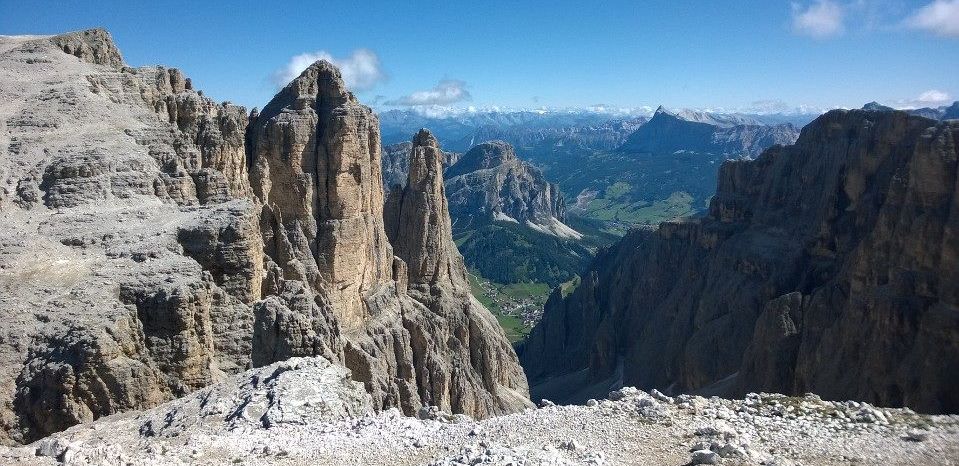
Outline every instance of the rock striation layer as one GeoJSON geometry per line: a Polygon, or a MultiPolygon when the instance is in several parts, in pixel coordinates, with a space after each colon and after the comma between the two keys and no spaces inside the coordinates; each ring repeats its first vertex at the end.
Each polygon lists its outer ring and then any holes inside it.
{"type": "MultiPolygon", "coordinates": [[[[106,30],[90,30],[55,36],[0,37],[0,238],[0,396],[0,443],[26,443],[73,425],[126,410],[148,408],[222,380],[232,374],[296,356],[320,355],[348,367],[370,394],[374,408],[397,407],[412,415],[424,402],[479,417],[524,408],[527,386],[513,351],[486,310],[453,284],[445,300],[417,300],[405,291],[409,279],[402,260],[395,257],[384,227],[379,129],[376,117],[347,91],[337,70],[325,62],[314,64],[260,112],[208,99],[179,70],[161,67],[128,68],[106,30]]],[[[448,213],[430,217],[448,237],[448,213]]],[[[429,223],[421,231],[437,241],[429,223]]]]}
{"type": "Polygon", "coordinates": [[[528,405],[526,382],[513,351],[492,316],[470,294],[462,261],[452,243],[449,217],[442,186],[442,157],[431,135],[422,132],[414,142],[409,176],[402,200],[390,204],[395,210],[384,213],[379,128],[375,115],[347,91],[338,70],[326,62],[316,62],[295,79],[266,106],[252,126],[253,189],[262,204],[261,227],[268,262],[265,293],[280,296],[255,308],[254,365],[292,356],[321,355],[339,361],[352,370],[355,379],[365,383],[377,408],[396,406],[412,415],[424,404],[478,417],[521,409],[528,405]],[[393,236],[388,238],[385,224],[392,227],[393,236]]]}
{"type": "Polygon", "coordinates": [[[245,162],[244,133],[248,120],[244,108],[204,98],[177,69],[158,67],[128,68],[106,30],[91,30],[50,37],[0,37],[0,127],[0,297],[4,326],[0,340],[0,442],[24,442],[114,412],[151,406],[221,379],[224,374],[244,369],[250,348],[251,302],[259,298],[262,255],[254,203],[244,197],[249,191],[245,162]]]}
{"type": "Polygon", "coordinates": [[[566,209],[564,198],[557,185],[547,182],[540,171],[518,158],[510,145],[502,141],[492,141],[479,144],[468,151],[453,165],[447,170],[447,192],[450,200],[451,214],[457,221],[466,224],[481,223],[491,219],[517,222],[562,237],[574,237],[579,234],[561,222],[565,219],[566,209]]]}
{"type": "Polygon", "coordinates": [[[959,412],[956,388],[959,384],[959,296],[955,284],[959,278],[959,177],[957,171],[959,125],[892,111],[830,111],[805,128],[795,145],[769,149],[754,161],[730,161],[721,166],[718,191],[705,218],[663,224],[655,232],[635,231],[596,259],[581,284],[569,297],[551,296],[543,319],[519,351],[535,395],[568,400],[584,398],[611,385],[629,384],[668,391],[729,394],[763,390],[790,393],[814,392],[830,399],[850,398],[932,412],[959,412]]]}

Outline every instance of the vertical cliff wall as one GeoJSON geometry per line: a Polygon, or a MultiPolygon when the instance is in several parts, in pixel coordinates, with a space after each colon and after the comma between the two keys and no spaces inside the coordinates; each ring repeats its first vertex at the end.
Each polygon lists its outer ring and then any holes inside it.
{"type": "Polygon", "coordinates": [[[959,216],[957,165],[959,126],[954,122],[938,122],[900,112],[832,111],[805,127],[795,145],[770,149],[754,161],[725,162],[720,171],[719,186],[706,218],[663,224],[656,232],[633,232],[597,258],[580,287],[569,297],[552,296],[544,317],[519,352],[535,396],[576,399],[621,383],[678,392],[733,394],[747,391],[814,392],[828,398],[858,399],[934,412],[959,412],[957,368],[959,361],[959,305],[956,293],[959,216]]]}
{"type": "Polygon", "coordinates": [[[268,261],[267,293],[294,287],[304,297],[297,306],[275,302],[257,312],[257,333],[254,339],[254,364],[265,364],[287,356],[322,354],[343,362],[369,388],[377,407],[399,406],[410,415],[425,403],[479,417],[512,411],[528,406],[526,383],[513,351],[492,316],[471,297],[462,261],[452,242],[450,217],[443,191],[441,154],[429,132],[421,132],[414,141],[407,184],[384,209],[379,130],[376,116],[347,92],[338,70],[324,61],[309,67],[260,112],[252,128],[252,187],[263,207],[261,227],[268,261]]]}
{"type": "MultiPolygon", "coordinates": [[[[99,29],[54,36],[0,37],[0,237],[0,356],[0,443],[24,443],[79,423],[122,411],[146,408],[218,381],[232,373],[295,356],[323,355],[350,368],[380,409],[395,406],[412,415],[424,403],[480,417],[527,407],[526,384],[514,353],[490,315],[457,283],[441,302],[427,290],[417,298],[406,292],[410,278],[402,260],[394,256],[384,225],[379,129],[376,117],[347,91],[337,70],[324,61],[311,66],[259,113],[208,99],[179,70],[161,67],[128,68],[107,32],[99,29]]],[[[427,205],[428,218],[414,234],[437,246],[450,242],[446,207],[427,205]]],[[[455,256],[429,257],[435,250],[417,252],[426,261],[455,262],[455,256]]]]}

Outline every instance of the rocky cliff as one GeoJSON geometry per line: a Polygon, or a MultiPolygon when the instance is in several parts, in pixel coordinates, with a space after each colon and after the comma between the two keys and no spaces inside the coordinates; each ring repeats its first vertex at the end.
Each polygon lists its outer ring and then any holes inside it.
{"type": "MultiPolygon", "coordinates": [[[[292,356],[321,355],[343,363],[353,371],[354,378],[365,383],[377,407],[397,406],[411,415],[424,403],[480,417],[526,407],[526,382],[510,346],[488,311],[475,302],[462,278],[466,273],[452,244],[449,215],[445,202],[436,202],[436,182],[442,194],[442,169],[440,159],[413,157],[403,201],[390,204],[397,210],[384,211],[379,132],[376,116],[347,92],[338,71],[326,62],[316,62],[270,101],[251,126],[252,187],[263,206],[260,224],[268,260],[265,293],[281,297],[256,308],[253,355],[257,365],[292,356]],[[400,232],[389,239],[384,223],[384,214],[400,232]],[[448,279],[439,281],[440,269],[448,279]]],[[[431,155],[440,156],[434,140],[431,155]]],[[[414,155],[423,152],[414,142],[414,155]]]]}
{"type": "Polygon", "coordinates": [[[579,234],[562,223],[566,212],[565,201],[557,185],[547,182],[540,171],[518,158],[510,145],[500,140],[479,144],[468,151],[446,172],[447,182],[447,192],[450,200],[451,214],[457,221],[467,225],[490,219],[512,221],[561,237],[575,237],[579,234]]]}
{"type": "MultiPolygon", "coordinates": [[[[93,30],[48,37],[0,37],[0,240],[0,314],[6,323],[0,333],[0,442],[25,442],[111,413],[153,406],[249,368],[300,355],[322,355],[351,369],[355,380],[363,382],[376,408],[396,406],[411,415],[424,403],[480,417],[525,407],[526,384],[513,352],[488,312],[457,285],[446,286],[445,300],[417,299],[405,291],[409,280],[403,261],[395,257],[384,226],[378,119],[346,90],[338,72],[328,63],[315,63],[259,112],[207,99],[179,70],[160,67],[128,68],[107,31],[93,30]]],[[[420,231],[437,241],[429,223],[420,231]]],[[[439,210],[429,219],[446,226],[439,210]]]]}
{"type": "MultiPolygon", "coordinates": [[[[452,212],[453,234],[469,268],[478,271],[483,277],[500,283],[542,282],[555,286],[572,278],[583,266],[591,252],[578,241],[583,237],[564,223],[565,203],[556,185],[547,182],[540,171],[517,157],[511,146],[499,140],[477,146],[467,155],[439,150],[442,166],[448,177],[445,188],[452,212]]],[[[384,147],[383,164],[384,182],[389,186],[404,188],[409,171],[413,144],[408,142],[384,147]]]]}
{"type": "Polygon", "coordinates": [[[245,368],[249,352],[250,304],[260,296],[260,266],[262,259],[255,204],[245,197],[250,192],[246,176],[244,134],[248,118],[243,108],[206,99],[179,70],[161,67],[127,68],[107,31],[93,30],[50,37],[5,37],[0,40],[0,100],[0,217],[0,284],[4,325],[0,342],[0,441],[28,441],[73,424],[122,410],[150,406],[220,379],[224,374],[245,368]]]}
{"type": "MultiPolygon", "coordinates": [[[[382,150],[382,166],[384,185],[388,190],[396,185],[403,187],[405,185],[409,171],[409,160],[412,148],[412,142],[403,142],[384,146],[382,150]]],[[[443,157],[443,166],[444,170],[456,162],[462,154],[456,152],[442,151],[443,157]]]]}
{"type": "Polygon", "coordinates": [[[519,351],[535,395],[574,400],[622,383],[676,392],[737,393],[748,391],[815,392],[827,398],[853,398],[933,412],[959,412],[955,387],[959,386],[959,297],[956,293],[959,252],[959,181],[957,174],[959,125],[890,111],[831,111],[804,128],[795,145],[770,149],[754,161],[727,161],[720,170],[718,189],[705,218],[663,224],[655,232],[635,231],[596,259],[581,285],[569,297],[551,296],[543,319],[519,351]]]}

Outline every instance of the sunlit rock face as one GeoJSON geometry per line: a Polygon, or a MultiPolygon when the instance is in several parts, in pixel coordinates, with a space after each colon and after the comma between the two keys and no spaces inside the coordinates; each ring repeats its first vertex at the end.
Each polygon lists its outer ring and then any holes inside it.
{"type": "MultiPolygon", "coordinates": [[[[362,382],[376,408],[399,407],[410,415],[424,404],[443,405],[446,410],[481,416],[525,408],[526,384],[513,351],[490,315],[459,284],[447,283],[444,301],[416,300],[405,291],[409,280],[403,261],[395,257],[385,231],[378,119],[346,90],[338,71],[326,62],[312,65],[260,112],[207,99],[180,70],[161,67],[128,68],[106,30],[88,30],[59,36],[0,37],[0,172],[0,318],[0,443],[25,443],[82,422],[123,411],[147,408],[225,379],[232,374],[292,357],[321,355],[352,370],[354,380],[362,382]]],[[[439,209],[416,233],[436,245],[449,240],[447,211],[439,209]]],[[[453,255],[434,259],[454,264],[453,255]]]]}

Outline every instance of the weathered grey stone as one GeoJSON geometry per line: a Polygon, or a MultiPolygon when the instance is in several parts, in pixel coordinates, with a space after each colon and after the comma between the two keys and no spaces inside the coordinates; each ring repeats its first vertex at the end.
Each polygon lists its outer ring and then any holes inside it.
{"type": "Polygon", "coordinates": [[[423,131],[415,138],[406,187],[384,204],[378,126],[375,116],[346,90],[338,71],[326,62],[316,62],[276,96],[256,117],[250,142],[254,152],[253,189],[263,205],[261,227],[267,256],[278,264],[276,280],[280,289],[290,280],[304,284],[314,303],[258,305],[254,356],[258,365],[286,355],[330,354],[352,370],[354,379],[364,382],[376,407],[398,407],[411,416],[423,405],[434,405],[445,411],[479,417],[526,408],[526,383],[513,351],[494,318],[470,294],[462,260],[452,243],[449,213],[443,192],[442,155],[430,133],[423,131]],[[328,336],[342,335],[342,347],[328,336]],[[279,353],[269,342],[281,342],[279,353]]]}
{"type": "Polygon", "coordinates": [[[510,219],[524,224],[528,222],[552,229],[553,218],[559,221],[565,220],[565,201],[557,185],[547,182],[540,171],[518,158],[510,145],[502,141],[491,141],[477,145],[464,154],[445,174],[448,180],[447,188],[452,216],[464,220],[476,215],[492,216],[497,219],[510,219]]]}
{"type": "Polygon", "coordinates": [[[122,411],[147,408],[223,380],[231,374],[296,356],[321,356],[350,367],[376,409],[396,407],[411,415],[425,403],[478,418],[528,407],[526,382],[514,353],[492,315],[471,297],[461,260],[452,244],[440,173],[426,165],[402,212],[418,225],[402,248],[404,257],[420,259],[412,272],[395,253],[385,232],[379,132],[376,116],[347,91],[337,70],[327,62],[315,63],[260,112],[206,99],[179,70],[164,67],[126,68],[107,33],[97,30],[52,37],[1,37],[0,47],[0,100],[19,103],[0,109],[0,315],[0,443],[27,442],[73,425],[122,411]]]}
{"type": "Polygon", "coordinates": [[[850,398],[932,412],[959,412],[956,363],[959,359],[959,281],[957,167],[959,127],[955,122],[938,122],[902,112],[831,111],[806,127],[795,145],[771,148],[754,161],[727,161],[720,170],[719,186],[706,218],[662,224],[656,232],[635,231],[596,259],[580,285],[567,299],[550,299],[543,319],[519,351],[536,396],[584,399],[616,380],[645,387],[719,394],[765,390],[796,394],[814,392],[827,399],[850,398]]]}

